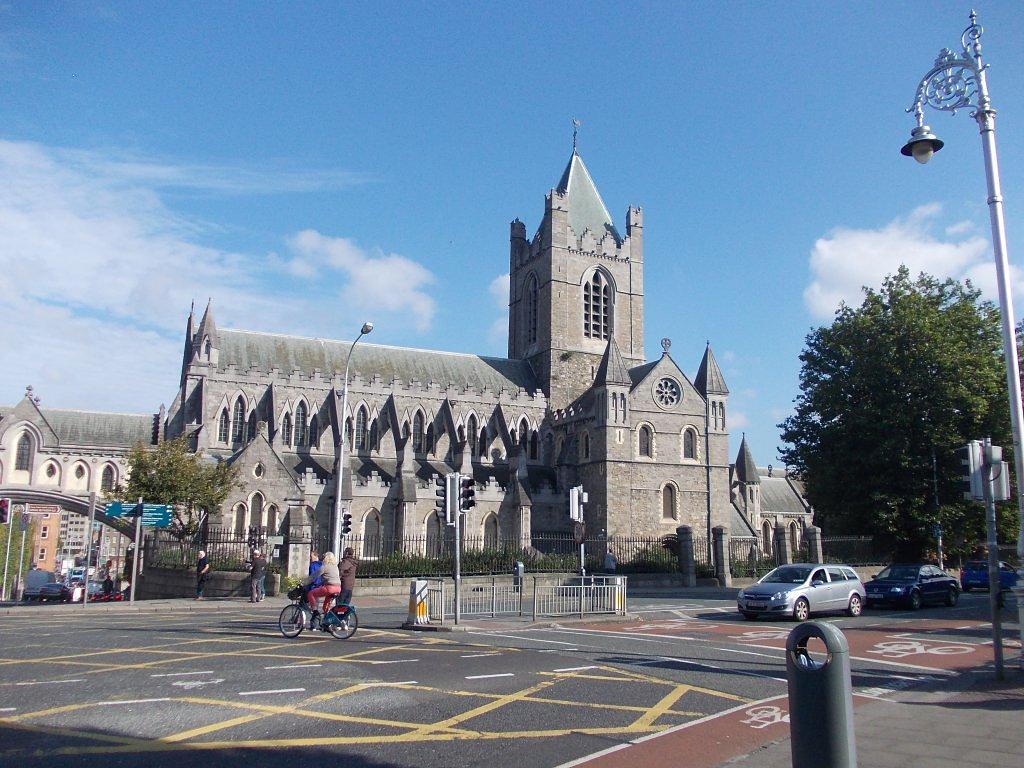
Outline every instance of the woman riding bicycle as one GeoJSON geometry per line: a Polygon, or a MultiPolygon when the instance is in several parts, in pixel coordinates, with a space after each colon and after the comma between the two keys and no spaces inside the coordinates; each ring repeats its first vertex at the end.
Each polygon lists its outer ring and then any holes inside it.
{"type": "Polygon", "coordinates": [[[315,617],[320,615],[317,609],[317,599],[323,597],[322,611],[326,613],[332,599],[342,592],[342,584],[336,557],[333,552],[327,552],[323,555],[321,568],[302,580],[302,584],[306,586],[319,579],[321,585],[309,590],[306,595],[306,600],[315,617]]]}

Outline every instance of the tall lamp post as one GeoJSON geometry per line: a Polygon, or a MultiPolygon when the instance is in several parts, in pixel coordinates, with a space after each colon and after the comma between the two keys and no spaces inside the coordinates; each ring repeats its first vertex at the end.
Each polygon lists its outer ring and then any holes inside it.
{"type": "Polygon", "coordinates": [[[348,402],[349,370],[353,350],[360,339],[371,332],[375,326],[370,322],[365,322],[362,326],[360,333],[352,343],[347,355],[344,376],[342,406],[339,425],[340,443],[338,454],[338,464],[336,472],[336,484],[332,540],[333,544],[333,551],[340,561],[341,553],[342,506],[341,498],[343,483],[343,473],[345,465],[346,441],[346,418],[348,402]]]}
{"type": "MultiPolygon", "coordinates": [[[[982,140],[988,189],[988,201],[1002,322],[1003,341],[1014,448],[1015,467],[1018,484],[1018,510],[1020,525],[1017,543],[1017,557],[1024,562],[1024,451],[1022,447],[1022,402],[1013,306],[1008,277],[1008,265],[1002,196],[995,138],[995,109],[991,106],[986,77],[987,65],[983,63],[980,40],[984,30],[977,22],[977,13],[971,10],[970,24],[961,35],[961,52],[955,52],[943,47],[933,66],[920,82],[912,105],[906,111],[914,113],[917,123],[901,152],[924,164],[944,145],[924,122],[924,106],[955,114],[958,110],[969,109],[978,124],[982,140]]],[[[1022,637],[1024,641],[1024,589],[1017,589],[1018,610],[1021,615],[1022,637]]],[[[990,555],[990,564],[993,558],[998,562],[998,554],[990,555]]]]}

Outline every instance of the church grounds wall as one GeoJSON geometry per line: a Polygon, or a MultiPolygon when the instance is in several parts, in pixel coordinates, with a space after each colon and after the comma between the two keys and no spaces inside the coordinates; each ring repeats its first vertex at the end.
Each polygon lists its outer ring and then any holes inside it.
{"type": "MultiPolygon", "coordinates": [[[[190,597],[195,597],[196,582],[194,569],[146,568],[139,578],[136,593],[138,599],[160,599],[190,597]]],[[[248,597],[250,593],[250,579],[248,574],[243,572],[223,572],[213,571],[203,593],[209,597],[248,597]]],[[[280,574],[268,573],[266,579],[266,589],[269,596],[277,595],[280,590],[280,574]]]]}

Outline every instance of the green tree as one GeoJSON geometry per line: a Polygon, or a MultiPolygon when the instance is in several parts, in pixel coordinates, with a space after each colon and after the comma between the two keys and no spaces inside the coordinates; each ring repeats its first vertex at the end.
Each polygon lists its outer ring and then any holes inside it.
{"type": "Polygon", "coordinates": [[[160,443],[154,449],[136,445],[128,456],[129,472],[127,482],[113,491],[110,497],[132,501],[143,498],[146,503],[159,503],[173,505],[174,512],[171,531],[181,537],[195,534],[203,514],[217,510],[237,484],[234,466],[222,461],[210,461],[190,451],[185,437],[160,443]]]}
{"type": "MultiPolygon", "coordinates": [[[[811,331],[805,342],[795,414],[782,422],[782,458],[802,476],[819,525],[829,534],[869,534],[901,558],[917,558],[934,548],[933,527],[940,522],[948,544],[966,549],[985,538],[984,510],[979,504],[964,501],[956,482],[961,470],[955,451],[970,440],[989,436],[1004,449],[1004,458],[1013,464],[999,310],[969,284],[921,275],[914,281],[905,266],[885,280],[880,290],[866,289],[861,307],[840,306],[832,325],[811,331]],[[934,504],[933,455],[936,468],[939,508],[934,504]]],[[[1001,540],[1014,541],[1017,522],[1012,503],[1000,508],[1001,540]]]]}
{"type": "MultiPolygon", "coordinates": [[[[7,562],[7,577],[3,587],[3,594],[12,595],[19,571],[19,555],[21,555],[21,569],[23,581],[34,560],[33,542],[37,523],[33,516],[12,513],[9,524],[0,525],[0,579],[3,579],[4,560],[9,550],[9,558],[7,562]],[[22,547],[22,533],[21,522],[23,517],[28,526],[24,536],[24,547],[22,547]],[[10,548],[8,551],[8,538],[10,542],[10,548]]],[[[12,505],[17,509],[20,505],[12,505]]]]}

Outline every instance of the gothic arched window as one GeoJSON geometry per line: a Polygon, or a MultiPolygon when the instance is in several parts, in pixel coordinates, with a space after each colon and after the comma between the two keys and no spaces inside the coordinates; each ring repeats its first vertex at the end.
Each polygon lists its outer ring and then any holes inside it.
{"type": "Polygon", "coordinates": [[[356,451],[364,451],[367,447],[367,413],[365,407],[360,406],[356,415],[354,445],[356,451]]]}
{"type": "Polygon", "coordinates": [[[308,413],[306,404],[300,400],[296,408],[295,415],[295,443],[298,448],[306,445],[308,441],[308,413]]]}
{"type": "Polygon", "coordinates": [[[696,440],[694,430],[690,429],[686,429],[683,434],[683,459],[696,459],[696,440]]]}
{"type": "Polygon", "coordinates": [[[485,425],[480,431],[479,442],[479,454],[481,458],[486,458],[488,449],[488,433],[485,425]]]}
{"type": "Polygon", "coordinates": [[[292,422],[290,413],[285,413],[282,424],[282,445],[291,447],[292,442],[292,422]]]}
{"type": "Polygon", "coordinates": [[[718,427],[718,405],[717,401],[712,401],[711,406],[711,424],[712,428],[717,429],[718,427]]]}
{"type": "Polygon", "coordinates": [[[674,519],[676,516],[676,488],[671,484],[667,484],[663,487],[662,494],[662,517],[666,520],[674,519]]]}
{"type": "Polygon", "coordinates": [[[582,437],[582,459],[590,459],[590,439],[588,433],[584,433],[582,437]]]}
{"type": "Polygon", "coordinates": [[[15,470],[20,471],[29,471],[31,464],[32,440],[28,433],[23,433],[19,439],[16,450],[15,470]]]}
{"type": "Polygon", "coordinates": [[[252,496],[251,503],[250,526],[263,527],[264,498],[259,491],[252,496]]]}
{"type": "Polygon", "coordinates": [[[526,308],[527,338],[527,343],[530,344],[537,342],[538,320],[538,289],[536,276],[532,275],[528,279],[525,292],[526,308]]]}
{"type": "Polygon", "coordinates": [[[483,545],[484,549],[497,549],[499,545],[499,536],[498,519],[496,515],[492,513],[484,520],[483,531],[483,545]]]}
{"type": "Polygon", "coordinates": [[[416,453],[422,453],[424,449],[424,418],[421,412],[417,411],[413,419],[412,437],[413,445],[413,451],[416,453]]]}
{"type": "Polygon", "coordinates": [[[371,510],[364,519],[363,524],[363,536],[362,557],[367,558],[378,558],[381,554],[381,546],[382,542],[381,535],[382,528],[380,514],[375,510],[371,510]]]}
{"type": "Polygon", "coordinates": [[[719,407],[719,419],[720,421],[719,425],[719,429],[725,430],[726,426],[725,415],[725,404],[720,402],[719,407]]]}
{"type": "Polygon", "coordinates": [[[374,419],[370,424],[368,441],[369,439],[368,450],[374,451],[379,449],[379,433],[378,420],[374,419]]]}
{"type": "Polygon", "coordinates": [[[309,433],[309,445],[312,447],[319,447],[319,421],[317,416],[313,415],[310,420],[309,433]]]}
{"type": "Polygon", "coordinates": [[[103,468],[101,479],[101,490],[107,492],[112,491],[115,484],[115,473],[113,467],[108,465],[103,468]]]}
{"type": "Polygon", "coordinates": [[[477,429],[477,421],[475,415],[470,415],[466,428],[469,452],[470,457],[475,457],[477,454],[478,436],[477,429]]]}
{"type": "Polygon", "coordinates": [[[242,503],[238,503],[234,508],[233,516],[234,518],[234,530],[237,537],[245,536],[247,523],[246,506],[242,503]]]}
{"type": "Polygon", "coordinates": [[[766,520],[762,526],[762,548],[765,555],[770,555],[772,551],[772,528],[770,522],[766,520]]]}
{"type": "Polygon", "coordinates": [[[518,433],[519,448],[525,452],[527,445],[529,431],[527,422],[524,418],[520,423],[518,433]]]}
{"type": "Polygon", "coordinates": [[[539,453],[539,436],[537,431],[533,431],[530,438],[529,457],[532,460],[537,460],[539,453]]]}
{"type": "Polygon", "coordinates": [[[243,442],[245,423],[245,403],[242,397],[240,396],[236,399],[233,410],[232,429],[231,435],[233,443],[237,444],[243,442]]]}
{"type": "Polygon", "coordinates": [[[593,272],[593,277],[584,284],[584,309],[583,328],[585,337],[605,340],[609,338],[611,330],[611,289],[607,278],[602,270],[598,269],[593,272]]]}
{"type": "Polygon", "coordinates": [[[222,411],[220,417],[218,431],[218,438],[221,443],[228,443],[230,434],[229,425],[229,417],[227,408],[225,407],[222,411]]]}
{"type": "Polygon", "coordinates": [[[652,435],[649,427],[645,425],[640,427],[638,439],[638,446],[640,456],[649,458],[653,457],[652,435]]]}

